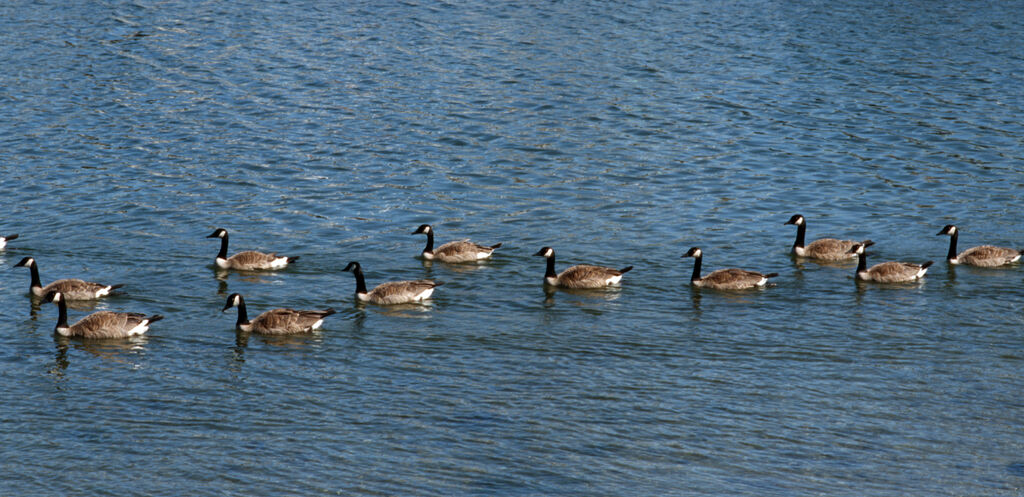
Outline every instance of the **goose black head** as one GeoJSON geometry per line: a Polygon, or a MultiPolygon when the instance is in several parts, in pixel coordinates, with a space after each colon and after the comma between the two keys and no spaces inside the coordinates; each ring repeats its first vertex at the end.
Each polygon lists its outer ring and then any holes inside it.
{"type": "Polygon", "coordinates": [[[23,259],[14,265],[14,267],[30,267],[35,264],[35,260],[31,257],[24,257],[23,259]]]}
{"type": "Polygon", "coordinates": [[[554,250],[550,247],[543,247],[536,253],[532,255],[537,256],[542,256],[548,258],[554,256],[554,250]]]}
{"type": "Polygon", "coordinates": [[[411,234],[425,234],[429,233],[433,230],[432,229],[431,225],[427,224],[422,224],[411,234]]]}
{"type": "Polygon", "coordinates": [[[361,270],[361,267],[359,263],[355,261],[351,261],[353,262],[349,262],[347,266],[342,270],[344,271],[353,272],[361,270]]]}
{"type": "Polygon", "coordinates": [[[958,229],[955,225],[950,224],[943,227],[936,235],[947,235],[951,236],[957,233],[958,229]]]}
{"type": "Polygon", "coordinates": [[[228,296],[224,307],[221,312],[225,312],[231,308],[239,305],[243,300],[242,296],[238,293],[234,293],[228,296]]]}
{"type": "Polygon", "coordinates": [[[683,258],[688,257],[700,257],[702,256],[702,252],[700,248],[696,247],[691,247],[693,248],[689,249],[687,253],[686,253],[682,256],[683,258]]]}
{"type": "Polygon", "coordinates": [[[51,302],[56,303],[61,301],[65,298],[61,292],[54,291],[50,291],[42,298],[46,302],[51,302]]]}
{"type": "Polygon", "coordinates": [[[848,253],[853,254],[861,254],[864,252],[866,245],[861,243],[855,243],[851,248],[848,252],[848,253]]]}
{"type": "Polygon", "coordinates": [[[805,220],[803,216],[799,214],[794,214],[788,221],[783,224],[786,225],[800,225],[804,224],[805,220]]]}
{"type": "Polygon", "coordinates": [[[207,238],[223,238],[227,236],[227,232],[225,229],[221,228],[217,228],[214,232],[206,237],[207,238]]]}

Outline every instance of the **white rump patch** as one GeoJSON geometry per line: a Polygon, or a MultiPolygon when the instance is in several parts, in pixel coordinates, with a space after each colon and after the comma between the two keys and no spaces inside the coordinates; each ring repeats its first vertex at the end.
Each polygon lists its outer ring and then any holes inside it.
{"type": "Polygon", "coordinates": [[[288,257],[280,257],[275,259],[270,263],[270,267],[274,269],[285,268],[288,264],[288,257]]]}
{"type": "Polygon", "coordinates": [[[607,279],[605,283],[607,284],[605,285],[613,285],[617,284],[621,281],[622,277],[622,275],[616,275],[618,276],[613,276],[607,279]]]}
{"type": "Polygon", "coordinates": [[[433,288],[429,288],[420,293],[416,295],[413,299],[418,301],[428,299],[432,294],[434,290],[433,288]]]}
{"type": "Polygon", "coordinates": [[[147,319],[141,323],[128,331],[128,336],[141,335],[145,333],[148,329],[149,320],[147,319]]]}
{"type": "Polygon", "coordinates": [[[320,328],[324,320],[322,318],[311,325],[310,329],[313,330],[320,328]]]}

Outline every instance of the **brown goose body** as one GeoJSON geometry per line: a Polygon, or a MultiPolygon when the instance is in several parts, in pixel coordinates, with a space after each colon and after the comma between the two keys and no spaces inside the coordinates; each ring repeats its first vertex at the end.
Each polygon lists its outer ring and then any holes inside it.
{"type": "Polygon", "coordinates": [[[122,284],[108,285],[85,281],[80,279],[61,279],[42,286],[36,261],[31,257],[25,257],[14,267],[29,267],[31,276],[30,291],[35,297],[44,297],[51,292],[60,292],[65,300],[94,300],[107,296],[114,290],[123,286],[122,284]]]}
{"type": "Polygon", "coordinates": [[[691,257],[695,259],[693,272],[691,278],[691,285],[698,287],[705,287],[720,290],[742,290],[763,287],[767,285],[769,278],[778,277],[778,273],[765,273],[735,268],[721,269],[712,272],[705,276],[701,276],[702,260],[702,249],[694,247],[681,257],[691,257]]]}
{"type": "Polygon", "coordinates": [[[634,268],[630,266],[619,269],[601,266],[581,264],[572,266],[559,273],[555,272],[555,251],[550,247],[543,247],[534,255],[546,258],[545,284],[558,287],[573,289],[590,289],[603,288],[620,284],[625,273],[634,268]]]}
{"type": "Polygon", "coordinates": [[[447,242],[434,249],[434,231],[430,224],[424,224],[411,234],[425,234],[427,238],[427,243],[421,254],[425,260],[437,260],[448,263],[455,263],[474,262],[489,258],[496,248],[501,247],[501,243],[487,246],[471,242],[467,240],[447,242]]]}
{"type": "Polygon", "coordinates": [[[856,273],[856,280],[883,283],[900,283],[916,281],[924,277],[928,269],[934,261],[928,261],[922,264],[893,261],[877,264],[868,268],[866,264],[866,256],[865,247],[857,243],[850,251],[859,257],[856,273]]]}
{"type": "Polygon", "coordinates": [[[797,235],[791,251],[795,256],[824,261],[840,261],[856,259],[857,255],[850,252],[854,244],[860,243],[869,246],[873,244],[872,240],[857,241],[832,238],[824,238],[818,239],[805,245],[806,227],[806,221],[803,215],[795,214],[785,224],[797,225],[797,235]]]}
{"type": "Polygon", "coordinates": [[[271,270],[282,269],[292,262],[298,259],[298,257],[279,256],[275,253],[265,253],[257,251],[243,251],[227,257],[229,238],[227,231],[223,228],[219,228],[206,238],[220,238],[221,242],[220,250],[215,259],[215,263],[220,269],[249,270],[271,270]]]}
{"type": "Polygon", "coordinates": [[[386,282],[377,286],[371,291],[367,290],[365,279],[359,263],[354,261],[348,264],[344,270],[354,273],[356,281],[356,297],[360,301],[383,305],[403,304],[421,302],[430,298],[435,288],[444,283],[426,279],[420,280],[386,282]]]}
{"type": "Polygon", "coordinates": [[[298,310],[287,308],[279,308],[265,311],[252,320],[248,319],[246,306],[243,297],[236,293],[229,296],[222,312],[234,307],[238,307],[238,318],[236,322],[236,328],[241,331],[269,335],[279,335],[303,333],[308,333],[320,328],[325,317],[335,314],[335,309],[330,308],[322,310],[298,310]]]}
{"type": "Polygon", "coordinates": [[[65,337],[77,337],[91,339],[114,338],[126,338],[143,334],[147,331],[150,324],[164,318],[160,315],[148,315],[140,313],[104,311],[96,312],[88,315],[71,325],[67,325],[67,313],[65,299],[60,292],[50,292],[45,297],[47,301],[57,303],[59,310],[59,319],[54,331],[65,337]]]}
{"type": "Polygon", "coordinates": [[[1019,261],[1024,251],[1010,248],[987,245],[972,247],[957,254],[957,248],[959,229],[953,225],[947,225],[936,235],[947,235],[951,237],[946,261],[954,265],[960,264],[981,267],[998,267],[1019,261]]]}

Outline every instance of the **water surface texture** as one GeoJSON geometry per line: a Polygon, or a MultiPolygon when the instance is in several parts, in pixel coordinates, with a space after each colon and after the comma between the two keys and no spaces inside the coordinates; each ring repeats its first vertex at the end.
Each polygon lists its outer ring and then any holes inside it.
{"type": "Polygon", "coordinates": [[[0,5],[0,234],[21,233],[0,256],[0,489],[4,495],[589,495],[593,496],[684,495],[1022,495],[1024,484],[1024,269],[948,267],[942,225],[960,225],[962,248],[985,243],[1024,248],[1024,19],[1022,2],[476,2],[6,2],[0,5]],[[144,339],[108,342],[55,339],[56,306],[31,304],[28,270],[12,266],[29,254],[37,259],[44,283],[66,276],[126,285],[118,296],[70,311],[72,321],[95,309],[165,314],[144,339]],[[857,285],[852,264],[818,265],[789,258],[796,229],[782,224],[795,212],[807,216],[809,236],[875,240],[869,262],[936,260],[924,283],[900,286],[857,285]],[[245,295],[251,314],[276,307],[337,308],[320,333],[282,338],[237,335],[223,302],[233,291],[245,295]],[[634,267],[618,291],[545,294],[540,247],[554,246],[560,270],[575,262],[634,267]],[[362,263],[369,283],[428,277],[443,281],[431,305],[394,308],[355,305],[353,275],[340,270],[353,259],[362,263]],[[779,273],[774,289],[734,294],[690,289],[691,260],[679,258],[692,245],[703,248],[705,271],[734,266],[779,273]],[[424,237],[410,234],[421,222],[434,224],[440,242],[466,238],[502,246],[489,263],[465,267],[419,261],[424,237]],[[204,237],[220,226],[231,232],[231,251],[257,249],[301,257],[285,271],[260,274],[218,273],[212,266],[219,242],[204,237]]]}

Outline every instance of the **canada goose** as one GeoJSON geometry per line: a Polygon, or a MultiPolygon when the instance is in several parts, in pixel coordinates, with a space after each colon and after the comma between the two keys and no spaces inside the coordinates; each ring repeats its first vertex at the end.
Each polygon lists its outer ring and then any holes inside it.
{"type": "Polygon", "coordinates": [[[758,272],[734,268],[716,270],[706,276],[701,277],[702,257],[702,249],[694,247],[681,257],[691,257],[695,259],[693,272],[691,278],[691,285],[699,287],[706,287],[721,290],[735,290],[748,289],[765,286],[770,278],[778,276],[778,273],[763,274],[758,272]]]}
{"type": "Polygon", "coordinates": [[[14,267],[29,267],[31,274],[30,292],[37,297],[43,297],[52,291],[60,292],[63,298],[70,300],[93,300],[109,295],[113,289],[121,288],[124,284],[108,285],[84,281],[79,279],[62,279],[52,282],[44,287],[41,283],[36,260],[31,257],[25,257],[14,267]]]}
{"type": "Polygon", "coordinates": [[[868,269],[866,265],[866,253],[864,244],[856,244],[851,248],[850,252],[859,256],[859,262],[856,271],[857,280],[885,283],[894,283],[915,281],[923,277],[934,261],[928,261],[920,265],[911,263],[890,261],[874,265],[868,269]]]}
{"type": "Polygon", "coordinates": [[[371,291],[367,291],[364,276],[359,263],[352,261],[342,270],[354,273],[356,281],[356,297],[361,301],[384,305],[418,302],[429,298],[436,287],[444,283],[430,280],[422,280],[387,282],[377,286],[371,291]]]}
{"type": "Polygon", "coordinates": [[[20,236],[17,234],[9,234],[11,235],[0,236],[0,249],[2,249],[6,247],[8,241],[13,240],[18,238],[20,236]]]}
{"type": "Polygon", "coordinates": [[[545,284],[553,286],[576,289],[587,289],[600,288],[619,284],[624,274],[634,267],[628,266],[617,270],[612,268],[592,265],[574,265],[559,273],[555,272],[555,251],[550,247],[543,247],[533,256],[542,256],[547,259],[546,263],[545,284]]]}
{"type": "Polygon", "coordinates": [[[947,235],[951,237],[947,257],[948,263],[956,265],[963,264],[984,267],[992,267],[1004,265],[1018,261],[1024,253],[1024,250],[1017,250],[1009,248],[986,245],[973,247],[957,254],[958,228],[953,225],[947,225],[936,235],[947,235]]]}
{"type": "Polygon", "coordinates": [[[248,270],[267,270],[280,269],[285,267],[300,257],[277,256],[274,252],[269,254],[256,251],[243,251],[227,257],[229,238],[228,233],[224,228],[219,228],[206,238],[220,238],[221,242],[220,250],[214,261],[219,268],[225,269],[248,270]]]}
{"type": "Polygon", "coordinates": [[[434,242],[434,231],[430,224],[422,224],[411,234],[427,234],[427,243],[421,254],[425,260],[438,260],[449,263],[458,263],[476,261],[489,258],[495,249],[501,247],[502,243],[489,246],[481,245],[467,241],[454,241],[443,244],[436,249],[433,248],[434,242]]]}
{"type": "Polygon", "coordinates": [[[279,335],[311,332],[317,329],[322,325],[324,318],[337,312],[332,308],[321,310],[296,310],[285,308],[280,308],[267,311],[261,314],[252,320],[248,320],[246,305],[242,296],[236,292],[227,297],[222,313],[233,307],[238,307],[238,317],[236,323],[236,327],[239,331],[270,335],[279,335]]]}
{"type": "Polygon", "coordinates": [[[797,214],[791,217],[784,225],[797,225],[797,236],[791,251],[795,256],[827,261],[838,261],[856,258],[856,254],[852,254],[850,250],[854,244],[859,243],[868,246],[875,244],[870,240],[865,240],[861,242],[850,240],[841,240],[833,238],[822,238],[805,245],[806,223],[804,216],[797,214]]]}
{"type": "Polygon", "coordinates": [[[158,314],[149,316],[139,313],[100,311],[88,315],[69,327],[67,320],[67,309],[64,295],[58,291],[50,291],[45,295],[44,300],[58,304],[59,316],[55,331],[64,337],[76,337],[96,339],[105,338],[124,338],[144,334],[148,329],[150,324],[163,319],[163,316],[158,314]]]}

